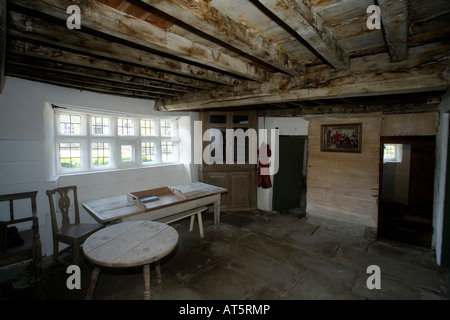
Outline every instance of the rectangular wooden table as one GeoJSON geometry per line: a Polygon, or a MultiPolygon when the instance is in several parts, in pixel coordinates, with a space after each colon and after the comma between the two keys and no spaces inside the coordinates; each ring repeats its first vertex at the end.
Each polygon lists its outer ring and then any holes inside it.
{"type": "Polygon", "coordinates": [[[222,188],[199,182],[188,184],[135,192],[118,196],[90,201],[83,203],[83,207],[100,223],[111,223],[119,221],[156,220],[164,218],[207,205],[214,205],[214,222],[216,230],[219,228],[220,220],[220,214],[221,194],[227,192],[227,189],[222,188]],[[156,194],[159,200],[141,203],[136,199],[140,196],[151,195],[156,194]],[[171,192],[166,192],[169,188],[171,192]]]}

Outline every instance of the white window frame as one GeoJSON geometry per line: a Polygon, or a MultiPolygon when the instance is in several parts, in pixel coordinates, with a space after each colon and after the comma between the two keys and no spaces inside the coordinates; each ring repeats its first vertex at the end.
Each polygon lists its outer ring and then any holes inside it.
{"type": "Polygon", "coordinates": [[[385,143],[383,149],[383,163],[401,163],[402,161],[403,145],[401,144],[385,143]],[[384,153],[384,148],[386,148],[386,146],[394,146],[394,157],[386,157],[384,153]]]}
{"type": "Polygon", "coordinates": [[[177,117],[145,117],[134,115],[127,115],[108,113],[85,111],[79,111],[78,109],[54,108],[55,112],[55,126],[56,174],[61,175],[76,173],[94,172],[118,169],[136,168],[177,163],[180,161],[179,149],[178,124],[177,117]],[[61,166],[60,147],[59,143],[75,143],[80,143],[80,167],[70,168],[61,166]],[[60,132],[60,119],[61,115],[76,115],[81,117],[81,133],[76,135],[74,134],[65,134],[60,132]],[[93,165],[92,143],[109,143],[109,164],[104,166],[97,166],[93,165]],[[93,130],[93,117],[101,117],[109,119],[109,134],[95,134],[93,130]],[[149,162],[142,162],[142,142],[151,142],[155,143],[155,161],[149,162]],[[132,120],[134,130],[133,135],[119,135],[118,124],[118,118],[128,119],[132,120]],[[172,161],[167,162],[162,160],[161,145],[163,141],[172,141],[172,161]],[[153,120],[154,130],[151,135],[142,135],[141,130],[141,120],[153,120]],[[172,124],[172,136],[162,136],[160,126],[161,120],[170,120],[172,124]],[[123,145],[132,145],[132,161],[122,161],[121,150],[123,145]]]}

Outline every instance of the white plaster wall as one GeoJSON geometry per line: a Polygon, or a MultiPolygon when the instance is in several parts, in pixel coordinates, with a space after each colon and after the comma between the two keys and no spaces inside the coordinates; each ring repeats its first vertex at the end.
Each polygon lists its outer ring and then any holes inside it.
{"type": "MultiPolygon", "coordinates": [[[[38,190],[37,205],[39,222],[44,256],[52,253],[51,226],[48,199],[45,193],[47,189],[74,184],[78,186],[79,203],[90,200],[149,188],[186,183],[197,181],[197,170],[192,170],[191,133],[192,121],[198,119],[198,113],[186,112],[170,113],[169,116],[180,116],[180,129],[184,132],[181,144],[183,164],[161,166],[85,174],[69,175],[60,177],[54,176],[54,148],[52,142],[53,123],[52,119],[53,113],[49,104],[59,104],[145,115],[167,115],[169,114],[154,111],[154,101],[134,99],[80,91],[6,76],[3,91],[0,95],[0,194],[38,190]]],[[[82,208],[81,212],[83,222],[93,220],[82,208]]]]}
{"type": "MultiPolygon", "coordinates": [[[[272,159],[277,151],[276,142],[270,140],[271,134],[269,130],[279,128],[279,135],[308,136],[308,121],[300,117],[258,117],[258,129],[267,129],[268,142],[272,151],[272,159]]],[[[272,206],[273,188],[266,189],[258,188],[257,191],[257,205],[258,209],[268,211],[272,211],[272,206]]],[[[273,175],[271,178],[273,183],[273,175]]]]}
{"type": "Polygon", "coordinates": [[[450,91],[449,91],[443,96],[440,107],[439,129],[437,135],[437,148],[436,159],[434,203],[433,218],[433,227],[434,231],[432,240],[432,244],[435,246],[437,263],[440,264],[441,260],[444,214],[444,203],[446,187],[446,183],[445,179],[446,175],[446,168],[448,152],[449,152],[448,147],[449,122],[450,110],[450,91]]]}

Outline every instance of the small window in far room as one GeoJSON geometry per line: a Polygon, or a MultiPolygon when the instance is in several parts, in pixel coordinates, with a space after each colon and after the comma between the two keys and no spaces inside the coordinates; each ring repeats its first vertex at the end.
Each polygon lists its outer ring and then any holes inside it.
{"type": "Polygon", "coordinates": [[[383,161],[383,163],[390,162],[395,162],[397,163],[402,162],[402,155],[403,145],[401,144],[384,144],[383,161]]]}

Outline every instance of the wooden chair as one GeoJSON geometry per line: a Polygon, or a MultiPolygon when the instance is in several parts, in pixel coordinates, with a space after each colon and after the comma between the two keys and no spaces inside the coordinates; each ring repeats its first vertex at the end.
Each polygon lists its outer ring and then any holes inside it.
{"type": "Polygon", "coordinates": [[[78,265],[80,257],[80,248],[84,241],[92,234],[104,227],[102,224],[94,223],[80,223],[80,219],[77,194],[77,186],[69,186],[53,189],[46,192],[49,199],[52,222],[53,244],[53,263],[58,262],[64,264],[70,264],[59,258],[59,242],[69,244],[73,252],[73,264],[78,265]],[[58,223],[57,213],[55,205],[54,194],[58,194],[59,198],[57,203],[59,211],[62,216],[61,223],[58,223]],[[74,212],[74,220],[71,224],[69,212],[71,203],[70,197],[70,193],[72,193],[74,212]]]}
{"type": "Polygon", "coordinates": [[[9,219],[4,220],[2,219],[7,218],[2,215],[0,217],[3,221],[0,221],[0,267],[9,266],[27,260],[32,260],[35,280],[39,279],[41,271],[41,262],[42,258],[40,234],[39,233],[39,224],[37,214],[37,209],[36,200],[37,191],[18,193],[11,194],[0,195],[0,202],[9,201],[9,219]],[[15,214],[14,202],[30,199],[31,203],[31,216],[27,216],[22,218],[16,219],[15,214]],[[16,225],[32,221],[31,229],[19,230],[16,225]]]}

